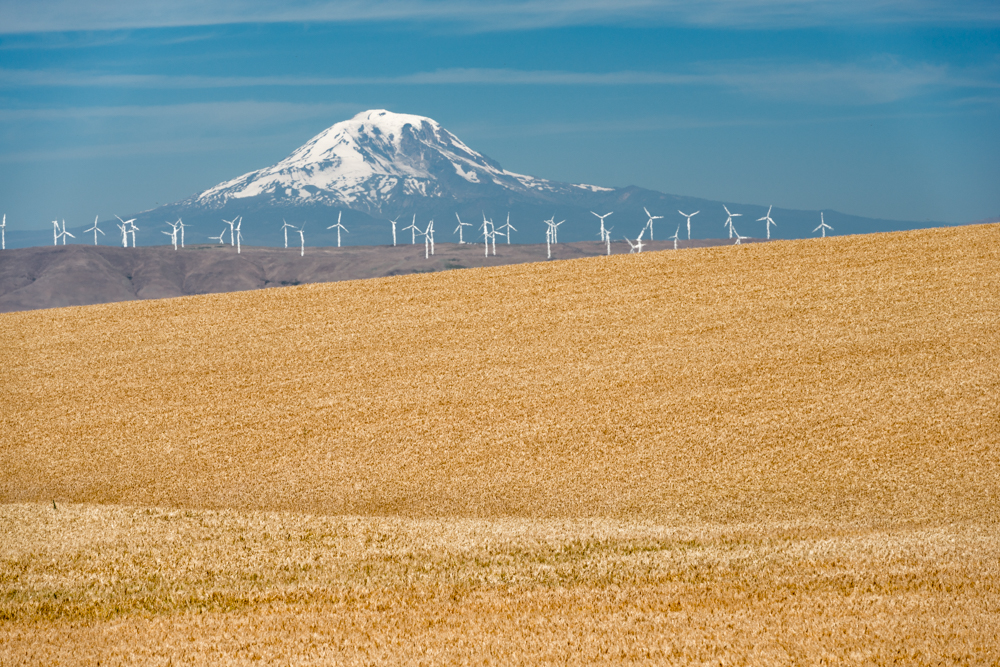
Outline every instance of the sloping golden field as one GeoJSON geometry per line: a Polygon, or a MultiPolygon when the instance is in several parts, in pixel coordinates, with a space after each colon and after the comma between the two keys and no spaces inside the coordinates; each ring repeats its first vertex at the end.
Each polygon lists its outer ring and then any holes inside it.
{"type": "Polygon", "coordinates": [[[630,255],[226,294],[0,315],[0,537],[0,663],[124,662],[459,663],[997,663],[1000,616],[1000,224],[901,233],[630,255]]]}

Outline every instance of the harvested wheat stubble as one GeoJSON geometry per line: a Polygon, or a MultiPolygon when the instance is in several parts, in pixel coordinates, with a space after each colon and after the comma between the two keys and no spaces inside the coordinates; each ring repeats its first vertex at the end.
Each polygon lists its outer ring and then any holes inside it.
{"type": "Polygon", "coordinates": [[[261,291],[0,315],[0,577],[0,663],[298,664],[709,663],[997,664],[1000,617],[997,524],[1000,495],[1000,225],[600,258],[261,291]]]}
{"type": "Polygon", "coordinates": [[[884,530],[830,523],[691,524],[681,527],[608,519],[418,519],[125,508],[106,506],[7,505],[0,508],[0,550],[5,576],[0,583],[0,663],[6,664],[255,664],[542,664],[819,663],[994,664],[1000,657],[994,635],[1000,615],[1000,541],[995,530],[978,526],[884,530]]]}

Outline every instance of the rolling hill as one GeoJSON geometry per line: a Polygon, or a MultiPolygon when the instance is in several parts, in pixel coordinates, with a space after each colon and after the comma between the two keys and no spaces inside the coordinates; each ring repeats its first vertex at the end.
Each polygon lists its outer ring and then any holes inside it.
{"type": "Polygon", "coordinates": [[[236,662],[449,664],[462,662],[675,663],[735,662],[983,663],[1000,660],[994,640],[1000,606],[1000,448],[1000,226],[980,226],[601,257],[0,315],[0,587],[0,656],[9,661],[236,662]]]}

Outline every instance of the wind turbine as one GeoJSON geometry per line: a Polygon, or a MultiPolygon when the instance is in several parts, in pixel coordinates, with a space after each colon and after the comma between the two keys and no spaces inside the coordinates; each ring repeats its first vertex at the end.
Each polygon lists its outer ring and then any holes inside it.
{"type": "Polygon", "coordinates": [[[98,217],[100,216],[95,216],[95,220],[92,228],[85,230],[85,234],[92,231],[94,232],[94,245],[97,245],[97,233],[104,235],[104,232],[98,228],[98,217]]]}
{"type": "Polygon", "coordinates": [[[397,218],[390,221],[392,227],[393,247],[396,247],[397,243],[396,227],[398,220],[399,215],[397,218]]]}
{"type": "MultiPolygon", "coordinates": [[[[224,236],[226,229],[225,231],[225,227],[223,231],[219,236],[215,237],[208,237],[210,241],[211,240],[217,240],[219,244],[223,243],[224,236]]],[[[287,244],[286,242],[286,246],[287,248],[287,244]]]]}
{"type": "Polygon", "coordinates": [[[766,221],[766,237],[769,241],[770,237],[770,226],[772,225],[776,226],[776,222],[771,219],[770,215],[773,205],[769,207],[767,214],[763,217],[756,221],[766,221]]]}
{"type": "Polygon", "coordinates": [[[482,225],[484,232],[484,256],[489,257],[489,248],[491,236],[495,233],[491,231],[492,221],[488,221],[485,217],[485,213],[483,213],[483,225],[482,225]]]}
{"type": "MultiPolygon", "coordinates": [[[[287,250],[288,246],[288,237],[287,233],[289,228],[296,229],[294,226],[288,223],[283,218],[283,225],[282,230],[284,234],[284,246],[287,250]]],[[[215,238],[214,236],[210,238],[215,238]]]]}
{"type": "Polygon", "coordinates": [[[833,229],[832,227],[826,224],[823,218],[823,214],[821,211],[821,225],[814,229],[812,232],[821,231],[821,236],[825,238],[825,233],[827,229],[832,231],[833,229]]]}
{"type": "Polygon", "coordinates": [[[5,235],[6,217],[4,213],[2,223],[0,223],[0,250],[5,250],[5,235]]]}
{"type": "Polygon", "coordinates": [[[234,227],[236,219],[235,216],[234,219],[230,221],[223,219],[223,222],[229,225],[231,237],[231,246],[235,245],[234,227]]]}
{"type": "Polygon", "coordinates": [[[695,212],[691,214],[686,214],[679,210],[678,209],[678,213],[687,218],[687,228],[688,240],[691,240],[691,218],[700,213],[700,210],[695,212]]]}
{"type": "Polygon", "coordinates": [[[65,219],[62,222],[62,229],[58,236],[62,238],[62,245],[66,246],[66,237],[68,236],[74,238],[76,237],[70,233],[66,230],[65,219]]]}
{"type": "Polygon", "coordinates": [[[427,227],[422,234],[425,238],[425,259],[428,258],[428,248],[429,250],[429,254],[434,255],[434,241],[433,236],[434,230],[433,225],[434,223],[432,218],[429,222],[427,227]]]}
{"type": "Polygon", "coordinates": [[[455,230],[459,235],[460,238],[459,243],[464,245],[463,234],[463,226],[472,226],[472,223],[463,223],[460,218],[458,213],[456,213],[456,217],[458,221],[458,225],[455,230]]]}
{"type": "Polygon", "coordinates": [[[241,252],[241,245],[240,245],[242,237],[240,229],[242,221],[242,216],[236,217],[235,233],[235,239],[237,251],[239,255],[241,252]]]}
{"type": "Polygon", "coordinates": [[[507,219],[505,225],[501,228],[507,231],[502,235],[506,238],[506,242],[509,246],[510,242],[510,231],[519,231],[510,224],[510,216],[508,211],[507,219]]]}
{"type": "MultiPolygon", "coordinates": [[[[567,220],[564,220],[557,223],[553,222],[552,226],[553,234],[553,243],[558,243],[557,237],[558,227],[567,220]]],[[[554,222],[554,216],[553,219],[554,222]]]]}
{"type": "Polygon", "coordinates": [[[733,222],[733,217],[739,217],[743,214],[732,214],[724,204],[724,208],[728,216],[726,223],[723,225],[729,227],[729,238],[733,238],[734,231],[733,222]]]}
{"type": "Polygon", "coordinates": [[[338,212],[338,222],[334,225],[327,227],[327,230],[337,228],[337,241],[338,239],[337,248],[341,247],[341,230],[348,233],[348,230],[341,223],[342,210],[341,212],[338,212]]]}
{"type": "Polygon", "coordinates": [[[654,240],[653,233],[653,221],[656,219],[662,219],[664,216],[654,216],[649,212],[647,208],[644,207],[644,210],[649,218],[647,224],[650,230],[650,241],[654,240]]]}
{"type": "Polygon", "coordinates": [[[637,238],[635,243],[633,244],[631,240],[626,237],[626,239],[629,243],[631,247],[630,253],[641,253],[643,248],[642,237],[645,230],[645,226],[637,238]]]}
{"type": "Polygon", "coordinates": [[[614,228],[612,227],[605,230],[605,237],[607,249],[607,255],[610,256],[611,252],[611,232],[614,228]]]}
{"type": "Polygon", "coordinates": [[[172,231],[168,232],[164,231],[160,232],[171,237],[171,240],[175,251],[178,249],[177,244],[178,227],[177,227],[176,223],[169,223],[169,222],[165,224],[171,225],[172,231]]]}
{"type": "Polygon", "coordinates": [[[301,245],[300,256],[304,256],[304,226],[305,222],[303,222],[302,226],[296,230],[300,237],[301,245]]]}
{"type": "Polygon", "coordinates": [[[114,216],[123,224],[117,226],[122,230],[122,237],[123,247],[128,247],[128,226],[134,222],[134,219],[130,219],[129,221],[123,221],[118,215],[114,216]]]}
{"type": "Polygon", "coordinates": [[[136,238],[135,233],[140,230],[135,224],[133,219],[128,222],[130,226],[129,232],[132,238],[132,247],[135,248],[136,246],[136,238]]]}
{"type": "Polygon", "coordinates": [[[401,230],[411,229],[411,244],[415,244],[415,237],[418,231],[418,229],[415,224],[415,219],[416,217],[414,213],[413,218],[410,226],[405,227],[401,230]]]}
{"type": "Polygon", "coordinates": [[[743,239],[747,238],[749,237],[745,237],[741,236],[733,227],[733,232],[736,238],[734,245],[740,245],[743,239]]]}
{"type": "Polygon", "coordinates": [[[547,258],[551,260],[551,250],[552,228],[550,223],[546,231],[547,253],[547,258]]]}
{"type": "Polygon", "coordinates": [[[605,241],[608,234],[608,230],[604,227],[604,222],[606,218],[613,214],[613,211],[602,215],[597,214],[593,211],[590,212],[600,219],[600,237],[602,241],[605,241]]]}
{"type": "Polygon", "coordinates": [[[56,246],[58,245],[59,233],[59,225],[58,220],[53,220],[52,223],[54,226],[53,232],[54,236],[53,245],[56,246]]]}
{"type": "Polygon", "coordinates": [[[678,250],[678,244],[679,230],[680,226],[678,224],[677,230],[676,230],[674,235],[667,240],[673,240],[674,242],[674,250],[678,250]]]}
{"type": "Polygon", "coordinates": [[[190,225],[186,225],[183,223],[181,218],[179,218],[176,224],[177,224],[180,230],[180,246],[183,250],[184,246],[184,228],[190,225]]]}

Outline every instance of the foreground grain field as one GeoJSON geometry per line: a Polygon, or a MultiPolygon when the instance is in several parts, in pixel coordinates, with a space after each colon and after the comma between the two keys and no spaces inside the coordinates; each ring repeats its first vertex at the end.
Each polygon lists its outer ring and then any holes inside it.
{"type": "Polygon", "coordinates": [[[1000,606],[997,532],[1000,503],[1000,226],[983,226],[590,259],[283,289],[1,315],[0,548],[0,662],[246,662],[352,663],[655,662],[996,662],[1000,606]]]}

